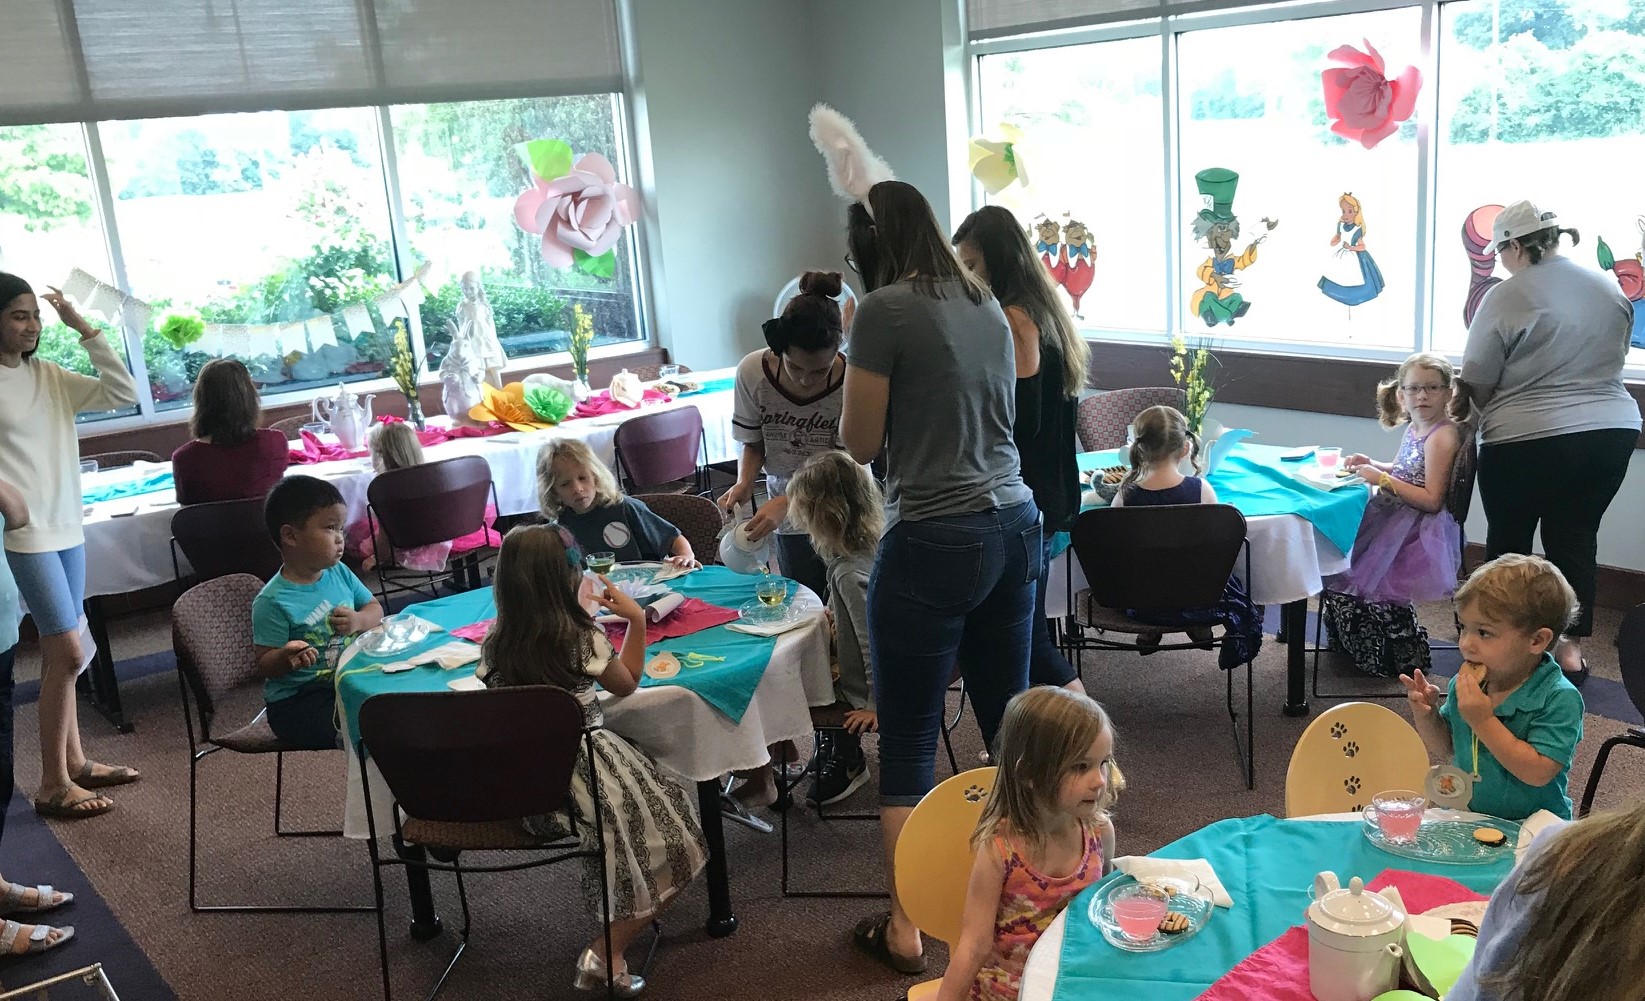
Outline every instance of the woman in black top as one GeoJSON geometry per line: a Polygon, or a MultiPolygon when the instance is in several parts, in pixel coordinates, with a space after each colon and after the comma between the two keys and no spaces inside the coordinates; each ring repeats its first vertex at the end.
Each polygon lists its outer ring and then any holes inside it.
{"type": "Polygon", "coordinates": [[[1076,413],[1079,395],[1086,382],[1090,352],[1013,213],[999,206],[988,206],[970,214],[952,237],[962,263],[988,284],[1004,309],[1013,337],[1016,366],[1014,439],[1020,456],[1022,480],[1028,485],[1043,516],[1043,555],[1036,594],[1030,683],[1059,685],[1083,692],[1077,673],[1051,640],[1044,607],[1054,533],[1068,531],[1079,512],[1080,489],[1076,461],[1076,413]]]}

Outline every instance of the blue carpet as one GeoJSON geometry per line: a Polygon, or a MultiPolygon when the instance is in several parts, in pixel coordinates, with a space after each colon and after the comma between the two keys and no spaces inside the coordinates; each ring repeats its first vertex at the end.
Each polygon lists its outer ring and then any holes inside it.
{"type": "Polygon", "coordinates": [[[45,923],[74,926],[76,935],[71,941],[40,955],[6,960],[0,970],[6,989],[14,989],[100,962],[121,1001],[175,1001],[176,995],[150,963],[143,951],[129,936],[48,827],[34,813],[29,800],[17,793],[7,806],[3,869],[8,879],[29,884],[46,883],[75,895],[75,900],[64,908],[37,916],[21,915],[15,919],[26,923],[37,918],[45,923]]]}

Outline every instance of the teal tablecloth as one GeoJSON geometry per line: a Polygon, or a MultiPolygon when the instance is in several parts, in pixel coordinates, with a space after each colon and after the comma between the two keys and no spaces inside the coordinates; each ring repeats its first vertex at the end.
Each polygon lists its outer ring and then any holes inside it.
{"type": "MultiPolygon", "coordinates": [[[[701,384],[699,388],[679,394],[680,398],[711,393],[732,391],[736,379],[728,377],[709,381],[701,384]]],[[[689,379],[689,373],[680,377],[689,379]]]]}
{"type": "MultiPolygon", "coordinates": [[[[1292,475],[1307,463],[1285,462],[1278,457],[1287,449],[1245,442],[1236,445],[1209,479],[1221,502],[1234,506],[1247,517],[1293,514],[1308,520],[1344,554],[1350,553],[1371,491],[1366,483],[1355,483],[1329,490],[1301,483],[1292,475]]],[[[1076,460],[1082,473],[1123,463],[1119,449],[1081,454],[1076,460]]]]}
{"type": "Polygon", "coordinates": [[[82,490],[82,503],[88,505],[121,498],[165,491],[174,488],[173,474],[170,469],[158,469],[141,476],[126,479],[111,483],[84,486],[82,490]]]}
{"type": "Polygon", "coordinates": [[[1153,954],[1123,952],[1107,943],[1087,916],[1092,895],[1115,875],[1082,892],[1069,904],[1054,1001],[1107,1001],[1118,998],[1145,998],[1149,1001],[1189,1001],[1262,946],[1303,921],[1314,876],[1321,871],[1335,872],[1344,884],[1355,875],[1369,883],[1383,870],[1396,869],[1445,877],[1488,896],[1512,868],[1513,853],[1505,850],[1501,862],[1487,865],[1429,864],[1388,854],[1370,845],[1357,822],[1283,821],[1267,815],[1216,822],[1152,853],[1155,858],[1207,858],[1235,903],[1232,909],[1216,908],[1207,926],[1187,943],[1153,954]]]}
{"type": "MultiPolygon", "coordinates": [[[[677,685],[691,690],[735,723],[740,721],[770,661],[776,638],[747,635],[719,626],[683,637],[664,640],[648,648],[648,657],[664,650],[683,656],[688,651],[727,658],[722,662],[711,662],[702,667],[686,669],[672,679],[641,678],[641,686],[677,685]]],[[[374,656],[361,651],[346,662],[337,678],[338,694],[350,733],[356,733],[359,708],[371,696],[385,692],[442,691],[451,680],[474,675],[474,665],[448,671],[432,664],[385,676],[380,670],[381,664],[404,660],[452,640],[448,632],[437,632],[412,648],[389,656],[374,656]]],[[[676,590],[709,603],[735,609],[754,598],[755,577],[739,575],[723,567],[705,567],[697,572],[669,583],[676,590]]],[[[496,616],[495,605],[490,587],[407,606],[405,610],[450,630],[496,616]]]]}

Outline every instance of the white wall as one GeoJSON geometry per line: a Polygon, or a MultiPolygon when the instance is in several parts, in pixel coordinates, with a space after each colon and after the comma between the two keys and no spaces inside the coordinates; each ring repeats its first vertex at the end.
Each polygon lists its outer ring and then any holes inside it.
{"type": "MultiPolygon", "coordinates": [[[[1339,445],[1347,452],[1361,452],[1383,461],[1392,459],[1399,445],[1401,431],[1384,429],[1375,420],[1215,403],[1211,414],[1225,426],[1247,428],[1257,432],[1261,443],[1284,445],[1339,445]]],[[[1599,563],[1645,572],[1645,531],[1641,531],[1640,514],[1645,511],[1645,451],[1634,451],[1627,478],[1603,521],[1599,538],[1599,563]]],[[[1466,527],[1468,541],[1483,544],[1486,536],[1486,521],[1477,491],[1466,527]]]]}

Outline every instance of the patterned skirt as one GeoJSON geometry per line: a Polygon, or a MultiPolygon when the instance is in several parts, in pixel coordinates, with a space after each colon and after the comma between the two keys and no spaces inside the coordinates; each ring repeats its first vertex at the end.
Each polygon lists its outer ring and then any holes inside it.
{"type": "MultiPolygon", "coordinates": [[[[599,810],[603,832],[606,878],[614,921],[651,918],[705,867],[707,852],[693,791],[663,773],[652,760],[614,733],[598,728],[591,737],[600,794],[599,810]]],[[[589,749],[585,744],[575,768],[567,807],[574,815],[579,842],[584,849],[595,846],[594,803],[588,780],[589,749]]],[[[595,859],[586,859],[582,887],[586,907],[596,920],[601,920],[600,865],[595,859]]],[[[528,818],[524,827],[538,837],[563,837],[569,832],[564,812],[528,818]]]]}

